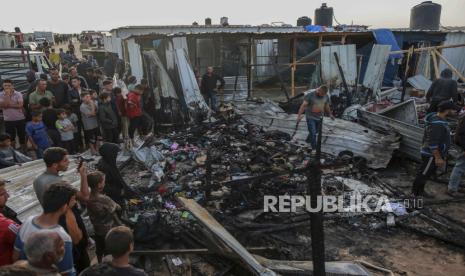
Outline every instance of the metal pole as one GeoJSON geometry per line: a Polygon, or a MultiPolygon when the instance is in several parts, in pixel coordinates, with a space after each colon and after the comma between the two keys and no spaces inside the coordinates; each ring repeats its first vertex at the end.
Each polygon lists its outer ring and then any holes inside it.
{"type": "Polygon", "coordinates": [[[251,99],[252,93],[251,94],[252,82],[252,70],[251,66],[252,56],[252,39],[253,38],[249,37],[248,42],[247,61],[247,81],[248,93],[247,98],[250,99],[251,99]]]}
{"type": "Polygon", "coordinates": [[[345,77],[342,67],[341,67],[339,58],[337,53],[335,51],[334,54],[336,62],[339,72],[341,76],[343,86],[346,91],[347,99],[347,107],[351,105],[352,101],[352,96],[349,90],[345,77]]]}
{"type": "MultiPolygon", "coordinates": [[[[311,229],[312,255],[314,271],[314,276],[322,276],[326,275],[325,270],[325,258],[324,235],[323,215],[322,210],[310,213],[311,229]]],[[[321,156],[321,151],[323,118],[321,118],[318,130],[317,146],[315,159],[311,160],[308,165],[307,176],[309,187],[309,191],[312,209],[317,208],[317,199],[321,194],[321,166],[320,162],[321,156]]]]}
{"type": "Polygon", "coordinates": [[[296,45],[297,43],[296,38],[293,38],[292,41],[292,58],[291,77],[291,92],[293,98],[295,95],[295,80],[296,62],[296,45]]]}

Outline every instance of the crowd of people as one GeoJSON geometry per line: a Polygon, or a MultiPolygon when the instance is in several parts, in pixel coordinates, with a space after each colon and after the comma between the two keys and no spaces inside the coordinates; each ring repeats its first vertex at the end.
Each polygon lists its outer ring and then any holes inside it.
{"type": "Polygon", "coordinates": [[[77,66],[70,67],[67,73],[62,73],[61,78],[58,69],[50,68],[50,76],[44,75],[36,80],[31,77],[29,90],[24,94],[14,90],[14,84],[10,79],[3,80],[0,92],[0,108],[3,112],[4,119],[5,133],[0,135],[1,141],[12,145],[0,153],[0,167],[5,167],[13,164],[5,161],[15,160],[14,156],[17,152],[28,155],[32,158],[42,158],[44,150],[53,146],[64,147],[72,155],[89,148],[92,155],[98,155],[97,149],[102,142],[120,143],[124,141],[133,141],[136,131],[143,136],[153,131],[155,111],[154,106],[154,96],[146,80],[142,79],[138,85],[132,84],[135,78],[131,76],[130,91],[124,96],[120,87],[113,87],[113,79],[105,78],[101,71],[93,68],[90,64],[81,63],[77,66]],[[82,76],[79,71],[84,72],[82,76]],[[29,153],[33,150],[34,154],[29,153]]]}
{"type": "Polygon", "coordinates": [[[124,226],[119,218],[125,198],[133,192],[125,182],[116,166],[117,155],[123,142],[131,142],[137,135],[145,135],[153,131],[154,109],[148,107],[154,104],[153,94],[145,80],[136,81],[133,76],[128,83],[130,90],[124,96],[121,87],[113,87],[113,79],[108,78],[86,58],[68,68],[60,57],[61,72],[56,68],[51,68],[48,75],[35,79],[35,73],[28,74],[30,86],[26,93],[16,92],[13,81],[6,79],[2,81],[0,92],[0,108],[3,112],[5,133],[0,133],[0,168],[18,165],[34,159],[43,159],[47,169],[33,181],[34,192],[43,209],[42,214],[29,218],[22,222],[17,219],[15,213],[5,205],[9,197],[6,187],[7,181],[0,180],[0,275],[9,275],[18,271],[29,272],[35,275],[146,275],[143,271],[136,269],[129,265],[129,255],[133,248],[133,237],[130,229],[124,226]],[[69,155],[82,153],[87,150],[101,157],[96,166],[98,170],[88,173],[85,164],[80,164],[79,171],[81,182],[80,189],[76,190],[58,174],[68,170],[69,155]],[[90,238],[81,215],[82,210],[87,210],[96,233],[90,238]],[[93,267],[87,250],[95,244],[97,260],[101,264],[93,267]]]}
{"type": "Polygon", "coordinates": [[[80,178],[80,186],[78,190],[62,179],[60,173],[69,170],[70,158],[66,149],[58,147],[47,148],[43,153],[43,160],[45,164],[45,171],[34,180],[33,189],[42,208],[42,213],[36,216],[31,216],[21,223],[17,218],[15,212],[6,206],[9,196],[6,187],[6,181],[0,179],[0,275],[14,275],[17,270],[29,275],[147,275],[143,271],[135,268],[129,264],[129,256],[135,246],[131,230],[122,223],[120,217],[125,196],[132,192],[121,176],[116,166],[116,157],[120,147],[112,143],[104,143],[99,149],[102,157],[97,164],[98,169],[89,173],[85,162],[81,162],[78,167],[80,178]],[[90,237],[80,214],[86,209],[95,233],[90,237]],[[97,263],[92,266],[89,254],[89,248],[94,244],[96,249],[97,263]]]}

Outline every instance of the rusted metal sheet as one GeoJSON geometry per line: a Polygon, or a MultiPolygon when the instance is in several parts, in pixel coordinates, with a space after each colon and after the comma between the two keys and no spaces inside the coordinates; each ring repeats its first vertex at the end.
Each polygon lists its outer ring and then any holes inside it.
{"type": "Polygon", "coordinates": [[[375,95],[379,98],[379,92],[380,94],[384,74],[391,49],[391,45],[383,45],[375,44],[372,49],[371,53],[364,78],[363,85],[368,88],[372,90],[375,95]]]}
{"type": "Polygon", "coordinates": [[[356,49],[354,44],[348,44],[350,45],[345,45],[329,46],[321,47],[321,62],[322,78],[324,83],[329,83],[332,85],[339,85],[342,81],[339,71],[337,63],[335,59],[334,53],[337,53],[346,81],[348,85],[354,86],[356,82],[357,69],[356,54],[356,49]]]}
{"type": "Polygon", "coordinates": [[[212,217],[208,211],[198,204],[194,200],[181,197],[177,198],[185,208],[189,210],[194,217],[204,226],[217,238],[229,248],[253,273],[259,275],[268,276],[277,275],[274,272],[261,265],[229,232],[219,223],[212,217]]]}

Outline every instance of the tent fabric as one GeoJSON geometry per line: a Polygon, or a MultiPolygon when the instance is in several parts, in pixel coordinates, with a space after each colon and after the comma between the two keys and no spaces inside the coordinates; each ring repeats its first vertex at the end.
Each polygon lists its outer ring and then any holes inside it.
{"type": "Polygon", "coordinates": [[[324,26],[314,25],[308,25],[304,27],[307,32],[313,32],[317,33],[320,32],[326,32],[326,30],[324,26]]]}
{"type": "MultiPolygon", "coordinates": [[[[401,50],[401,49],[398,44],[394,35],[390,29],[376,29],[372,31],[377,43],[378,44],[387,45],[391,45],[391,51],[397,51],[401,50]]],[[[403,54],[391,54],[390,57],[392,59],[398,58],[402,58],[403,54]]]]}

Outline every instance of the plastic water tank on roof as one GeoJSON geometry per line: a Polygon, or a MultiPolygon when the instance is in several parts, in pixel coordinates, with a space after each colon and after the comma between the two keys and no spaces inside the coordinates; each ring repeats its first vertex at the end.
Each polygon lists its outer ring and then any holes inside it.
{"type": "Polygon", "coordinates": [[[312,20],[307,16],[303,16],[297,19],[297,26],[302,26],[304,27],[312,24],[312,20]]]}
{"type": "Polygon", "coordinates": [[[434,3],[431,1],[425,1],[415,6],[411,9],[410,24],[410,29],[419,30],[439,30],[440,26],[441,5],[434,3]]]}
{"type": "Polygon", "coordinates": [[[333,22],[333,8],[331,7],[327,7],[327,3],[322,3],[321,7],[315,10],[315,15],[314,20],[315,20],[314,24],[322,26],[331,27],[333,22]]]}

